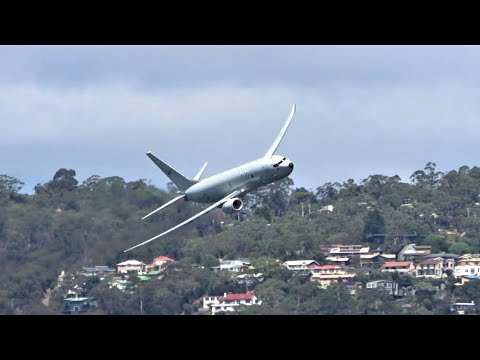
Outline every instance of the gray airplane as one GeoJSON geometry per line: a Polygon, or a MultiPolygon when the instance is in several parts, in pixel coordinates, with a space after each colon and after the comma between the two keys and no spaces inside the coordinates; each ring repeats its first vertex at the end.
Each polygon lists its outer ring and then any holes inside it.
{"type": "Polygon", "coordinates": [[[201,180],[200,178],[209,162],[205,163],[193,179],[189,179],[156,157],[149,151],[147,155],[179,189],[179,195],[142,218],[145,219],[160,210],[183,198],[186,201],[192,201],[202,203],[213,203],[201,212],[172,228],[125,251],[126,252],[150,242],[163,236],[185,225],[217,208],[221,208],[224,213],[231,214],[239,211],[243,208],[243,203],[240,198],[249,192],[253,191],[262,186],[269,184],[287,177],[293,172],[294,163],[285,157],[274,154],[285,134],[295,113],[296,108],[295,103],[288,117],[278,136],[263,157],[226,171],[217,174],[201,180]]]}

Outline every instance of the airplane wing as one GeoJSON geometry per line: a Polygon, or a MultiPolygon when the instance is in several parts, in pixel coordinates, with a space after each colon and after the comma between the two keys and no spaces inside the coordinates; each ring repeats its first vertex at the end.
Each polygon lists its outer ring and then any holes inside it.
{"type": "Polygon", "coordinates": [[[128,249],[123,252],[126,252],[143,245],[163,236],[183,226],[204,215],[213,210],[217,207],[221,205],[228,200],[240,194],[242,192],[237,190],[228,195],[222,199],[211,205],[197,214],[183,222],[164,232],[135,246],[128,249]]]}
{"type": "Polygon", "coordinates": [[[295,113],[296,109],[296,105],[294,104],[288,118],[287,119],[285,123],[277,137],[274,142],[268,150],[264,156],[264,157],[268,157],[273,155],[283,138],[286,132],[295,113]]]}
{"type": "Polygon", "coordinates": [[[171,200],[160,207],[156,209],[150,213],[145,216],[141,218],[142,220],[148,217],[162,209],[179,200],[185,197],[185,195],[180,195],[171,200]]]}

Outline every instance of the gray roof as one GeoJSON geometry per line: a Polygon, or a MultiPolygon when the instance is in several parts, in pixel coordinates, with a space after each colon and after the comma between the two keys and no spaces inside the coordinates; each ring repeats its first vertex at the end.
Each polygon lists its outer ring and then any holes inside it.
{"type": "Polygon", "coordinates": [[[438,257],[447,258],[457,258],[460,256],[452,253],[447,253],[443,252],[441,253],[431,254],[424,256],[427,258],[434,258],[438,257]]]}

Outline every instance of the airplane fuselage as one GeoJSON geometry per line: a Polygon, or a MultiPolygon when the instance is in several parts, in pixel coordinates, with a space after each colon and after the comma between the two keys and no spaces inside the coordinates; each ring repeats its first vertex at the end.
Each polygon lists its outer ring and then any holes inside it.
{"type": "Polygon", "coordinates": [[[287,177],[292,173],[294,165],[292,161],[280,155],[274,155],[269,157],[264,157],[217,174],[204,179],[190,187],[185,192],[185,200],[203,203],[209,203],[218,201],[226,196],[236,190],[243,190],[242,195],[252,191],[260,187],[287,177]]]}

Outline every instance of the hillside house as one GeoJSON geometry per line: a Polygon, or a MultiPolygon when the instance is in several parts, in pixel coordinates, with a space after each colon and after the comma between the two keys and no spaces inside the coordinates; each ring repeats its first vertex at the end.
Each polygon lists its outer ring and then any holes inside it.
{"type": "Polygon", "coordinates": [[[395,272],[412,275],[415,274],[415,266],[413,262],[411,261],[393,261],[391,262],[385,262],[382,267],[381,271],[384,272],[395,272]]]}
{"type": "Polygon", "coordinates": [[[374,280],[376,281],[371,281],[366,283],[366,289],[371,289],[382,288],[388,291],[389,294],[396,297],[402,297],[404,296],[404,292],[397,282],[390,280],[374,280]]]}
{"type": "Polygon", "coordinates": [[[431,259],[425,260],[419,263],[416,267],[416,277],[433,278],[437,278],[437,279],[442,277],[443,273],[444,265],[443,267],[444,261],[440,257],[436,259],[431,259]]]}
{"type": "Polygon", "coordinates": [[[142,262],[137,260],[128,260],[117,264],[117,272],[120,274],[127,274],[131,272],[133,272],[139,274],[143,274],[145,266],[146,265],[142,262]]]}
{"type": "Polygon", "coordinates": [[[412,260],[424,257],[427,255],[431,254],[431,245],[424,245],[408,244],[403,247],[398,254],[397,258],[401,261],[408,260],[412,260]]]}
{"type": "Polygon", "coordinates": [[[321,266],[311,266],[310,268],[312,275],[309,280],[318,282],[321,287],[325,288],[329,286],[333,283],[338,282],[352,281],[356,274],[355,269],[349,268],[344,267],[336,265],[325,265],[321,266]]]}
{"type": "Polygon", "coordinates": [[[62,312],[65,313],[76,313],[74,312],[80,313],[89,311],[94,310],[97,306],[97,302],[95,298],[83,297],[73,297],[71,298],[65,298],[63,302],[63,308],[62,312]]]}
{"type": "Polygon", "coordinates": [[[343,245],[337,244],[330,248],[329,255],[330,256],[346,256],[348,257],[359,256],[363,254],[368,254],[370,250],[370,248],[369,247],[365,247],[362,245],[343,245]]]}
{"type": "Polygon", "coordinates": [[[243,272],[249,269],[250,265],[251,265],[249,261],[243,260],[221,260],[219,266],[211,267],[214,272],[222,271],[237,272],[243,272]]]}
{"type": "Polygon", "coordinates": [[[457,265],[454,268],[454,274],[455,278],[466,276],[480,276],[480,258],[473,258],[469,259],[465,259],[459,260],[457,265]]]}
{"type": "Polygon", "coordinates": [[[81,274],[85,276],[100,276],[111,275],[115,274],[116,270],[107,266],[96,266],[92,267],[83,267],[82,270],[81,274]]]}
{"type": "Polygon", "coordinates": [[[231,312],[236,311],[242,306],[249,306],[256,305],[260,306],[262,302],[255,296],[254,291],[247,291],[246,293],[236,294],[229,293],[229,294],[226,293],[222,296],[208,296],[203,298],[203,308],[206,309],[210,308],[212,315],[221,312],[231,312]]]}
{"type": "Polygon", "coordinates": [[[386,262],[387,261],[391,261],[396,259],[396,255],[394,254],[384,254],[380,252],[373,252],[375,253],[364,254],[360,255],[360,266],[364,267],[365,266],[371,266],[380,265],[386,262]]]}
{"type": "Polygon", "coordinates": [[[297,271],[301,271],[301,270],[305,271],[309,271],[309,270],[311,266],[319,266],[319,264],[314,260],[293,260],[291,261],[287,261],[282,265],[285,266],[288,270],[297,271]]]}

